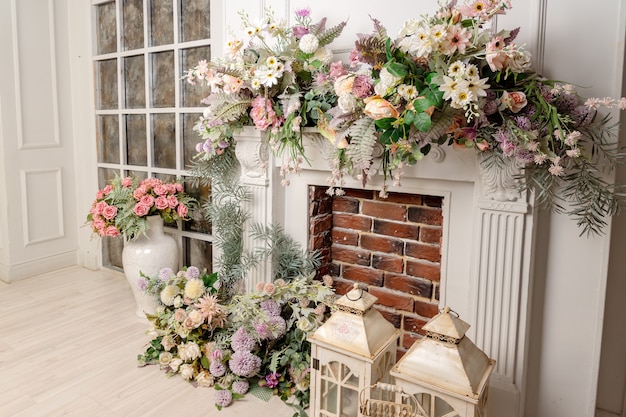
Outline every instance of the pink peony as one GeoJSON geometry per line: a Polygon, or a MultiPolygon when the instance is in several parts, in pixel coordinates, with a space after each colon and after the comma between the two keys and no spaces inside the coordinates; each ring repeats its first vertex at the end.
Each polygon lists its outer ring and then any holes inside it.
{"type": "Polygon", "coordinates": [[[371,81],[370,77],[365,75],[357,75],[354,80],[352,88],[352,93],[357,97],[362,99],[370,95],[373,87],[371,81]]]}

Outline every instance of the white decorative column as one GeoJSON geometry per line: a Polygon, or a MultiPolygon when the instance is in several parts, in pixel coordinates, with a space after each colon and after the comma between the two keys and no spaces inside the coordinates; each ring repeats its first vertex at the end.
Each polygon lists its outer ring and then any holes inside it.
{"type": "Polygon", "coordinates": [[[478,164],[479,179],[476,183],[475,205],[476,221],[473,245],[471,286],[472,290],[470,303],[474,305],[474,340],[490,357],[496,359],[496,366],[491,379],[490,415],[516,417],[523,416],[527,359],[527,330],[529,319],[530,266],[532,261],[533,238],[533,212],[527,193],[519,191],[515,177],[521,170],[508,160],[502,164],[478,164]]]}
{"type": "MultiPolygon", "coordinates": [[[[236,144],[236,154],[241,166],[241,172],[240,181],[249,191],[251,198],[243,203],[243,208],[250,216],[244,227],[243,245],[245,251],[252,251],[256,248],[262,247],[262,243],[255,241],[250,235],[250,224],[271,224],[273,220],[272,194],[274,183],[272,176],[272,166],[270,162],[271,154],[265,139],[266,133],[252,127],[245,127],[235,136],[236,144]]],[[[245,284],[247,290],[253,289],[258,282],[270,282],[272,277],[272,269],[271,258],[260,263],[257,268],[251,269],[246,278],[245,284]]]]}

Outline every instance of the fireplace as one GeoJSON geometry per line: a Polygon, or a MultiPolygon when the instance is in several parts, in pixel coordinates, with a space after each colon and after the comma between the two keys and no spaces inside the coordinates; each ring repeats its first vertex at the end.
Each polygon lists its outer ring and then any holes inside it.
{"type": "Polygon", "coordinates": [[[375,190],[344,189],[344,195],[334,196],[327,195],[327,187],[309,186],[309,237],[308,250],[319,252],[321,260],[318,276],[328,275],[332,276],[337,294],[342,295],[349,291],[357,283],[378,298],[377,308],[387,320],[402,331],[398,353],[403,354],[417,339],[423,325],[438,312],[441,271],[441,249],[443,225],[442,197],[392,192],[385,198],[380,198],[375,190]]]}
{"type": "MultiPolygon", "coordinates": [[[[324,197],[330,172],[324,151],[329,142],[313,132],[305,136],[305,146],[308,162],[300,174],[289,176],[290,186],[282,187],[279,173],[282,162],[271,157],[258,132],[246,129],[237,144],[237,153],[242,165],[241,181],[250,188],[252,198],[247,207],[254,222],[281,223],[286,232],[305,248],[319,248],[325,262],[320,273],[334,275],[338,294],[344,293],[350,284],[358,281],[379,299],[378,311],[404,332],[400,353],[417,338],[422,324],[440,308],[449,306],[472,326],[466,334],[490,357],[497,360],[491,380],[490,409],[493,415],[521,416],[525,388],[528,333],[530,275],[533,244],[533,201],[515,188],[516,167],[482,169],[473,150],[450,147],[434,147],[430,154],[416,165],[405,169],[401,187],[389,189],[389,199],[380,199],[377,192],[382,185],[382,175],[375,175],[365,188],[357,178],[346,178],[343,188],[347,194],[333,199],[324,197]]],[[[272,275],[267,262],[247,277],[249,288],[272,275]]],[[[251,249],[256,243],[248,239],[244,244],[251,249]]]]}

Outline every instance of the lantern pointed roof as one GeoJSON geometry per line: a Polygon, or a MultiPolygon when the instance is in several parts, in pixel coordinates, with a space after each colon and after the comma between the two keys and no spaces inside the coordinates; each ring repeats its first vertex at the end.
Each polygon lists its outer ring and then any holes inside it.
{"type": "Polygon", "coordinates": [[[335,310],[329,319],[310,336],[309,340],[330,348],[348,351],[370,360],[377,356],[384,348],[397,339],[399,332],[390,322],[385,319],[379,311],[372,307],[378,299],[355,284],[354,288],[336,301],[334,306],[335,310]]]}
{"type": "Polygon", "coordinates": [[[464,334],[470,326],[453,314],[449,308],[445,308],[443,312],[431,319],[423,328],[426,332],[427,336],[415,342],[407,352],[389,372],[397,379],[432,387],[463,398],[478,399],[482,393],[495,364],[495,360],[491,359],[468,338],[464,334]]]}

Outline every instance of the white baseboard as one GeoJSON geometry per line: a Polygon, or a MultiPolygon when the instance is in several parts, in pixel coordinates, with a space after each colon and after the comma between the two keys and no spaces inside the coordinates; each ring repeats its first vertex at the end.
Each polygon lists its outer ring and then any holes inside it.
{"type": "Polygon", "coordinates": [[[12,265],[0,264],[0,279],[5,282],[9,283],[39,275],[60,269],[66,268],[72,266],[77,265],[77,251],[70,251],[58,254],[12,265]]]}

